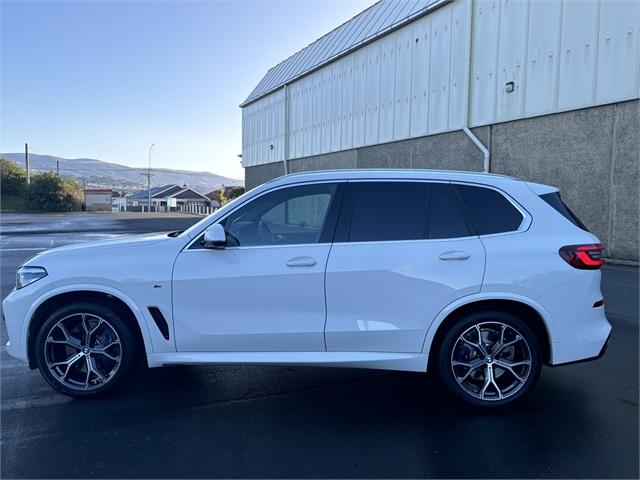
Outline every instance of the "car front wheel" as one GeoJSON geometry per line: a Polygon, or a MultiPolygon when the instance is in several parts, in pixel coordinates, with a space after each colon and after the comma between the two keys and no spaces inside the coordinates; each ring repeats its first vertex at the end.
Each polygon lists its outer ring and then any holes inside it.
{"type": "Polygon", "coordinates": [[[439,370],[442,381],[453,394],[467,402],[478,406],[495,407],[514,402],[527,393],[537,381],[541,368],[541,354],[540,343],[536,335],[523,320],[509,313],[496,311],[497,312],[480,312],[468,315],[455,324],[446,334],[440,346],[438,353],[439,370]]]}
{"type": "Polygon", "coordinates": [[[129,325],[112,310],[104,305],[88,303],[75,303],[63,307],[52,313],[41,326],[35,342],[37,364],[42,374],[49,384],[59,392],[74,397],[93,397],[107,393],[123,382],[132,370],[136,361],[136,344],[129,325]]]}

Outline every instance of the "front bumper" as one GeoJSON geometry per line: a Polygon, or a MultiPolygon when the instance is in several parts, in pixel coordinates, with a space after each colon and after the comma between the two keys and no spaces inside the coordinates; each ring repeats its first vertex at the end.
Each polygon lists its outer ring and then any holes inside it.
{"type": "Polygon", "coordinates": [[[33,294],[24,291],[29,287],[25,287],[25,289],[18,290],[14,290],[6,297],[2,303],[2,317],[6,327],[9,340],[6,344],[7,353],[14,358],[26,363],[28,362],[26,342],[26,334],[23,330],[25,323],[25,318],[33,300],[33,294]]]}

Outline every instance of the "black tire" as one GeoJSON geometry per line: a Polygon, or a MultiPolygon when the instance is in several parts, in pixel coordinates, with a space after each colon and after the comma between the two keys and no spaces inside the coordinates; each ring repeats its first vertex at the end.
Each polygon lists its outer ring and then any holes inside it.
{"type": "Polygon", "coordinates": [[[444,336],[437,350],[437,363],[440,378],[448,390],[458,398],[473,405],[488,408],[495,408],[516,402],[529,392],[538,380],[542,365],[541,342],[525,321],[512,314],[500,311],[487,311],[470,314],[457,321],[444,336]],[[504,331],[503,345],[515,340],[514,344],[500,349],[499,334],[504,331]],[[477,342],[478,335],[476,325],[481,329],[482,345],[477,347],[470,345],[477,342]],[[510,370],[499,365],[512,365],[510,370]],[[464,334],[469,343],[460,338],[464,334]],[[463,382],[458,381],[468,375],[463,382]],[[487,379],[496,381],[491,384],[487,379]],[[527,351],[530,357],[527,361],[527,351]],[[497,351],[499,355],[492,355],[497,351]],[[508,360],[507,356],[514,357],[508,360]],[[506,325],[503,331],[502,325],[506,325]]]}
{"type": "Polygon", "coordinates": [[[51,313],[39,329],[34,343],[37,366],[45,379],[56,391],[75,398],[93,398],[111,393],[128,379],[138,365],[140,354],[136,339],[128,323],[109,307],[98,303],[77,302],[64,306],[51,313]],[[56,365],[61,359],[68,360],[75,359],[71,367],[56,365]],[[89,346],[86,342],[87,331],[83,325],[89,325],[89,346]],[[82,376],[84,367],[85,388],[81,387],[82,376]],[[57,326],[61,320],[64,330],[57,326]],[[92,347],[88,353],[86,347],[92,347]],[[63,373],[67,376],[61,380],[63,373]]]}

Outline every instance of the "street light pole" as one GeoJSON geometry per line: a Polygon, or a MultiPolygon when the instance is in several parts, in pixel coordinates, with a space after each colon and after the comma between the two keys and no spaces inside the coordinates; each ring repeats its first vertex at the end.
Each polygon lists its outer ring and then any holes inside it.
{"type": "Polygon", "coordinates": [[[147,178],[148,176],[148,213],[151,213],[151,194],[150,190],[151,168],[151,151],[155,144],[152,143],[149,148],[148,158],[149,162],[148,171],[147,178]]]}

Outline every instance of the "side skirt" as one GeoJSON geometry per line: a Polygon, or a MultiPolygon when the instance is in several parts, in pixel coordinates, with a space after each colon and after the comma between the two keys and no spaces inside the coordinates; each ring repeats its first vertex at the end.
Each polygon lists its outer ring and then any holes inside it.
{"type": "Polygon", "coordinates": [[[362,368],[422,372],[426,371],[428,358],[428,354],[418,353],[359,352],[328,352],[183,352],[153,353],[147,355],[149,367],[159,367],[167,365],[223,365],[227,364],[238,365],[268,365],[273,364],[307,366],[316,366],[362,368]]]}

